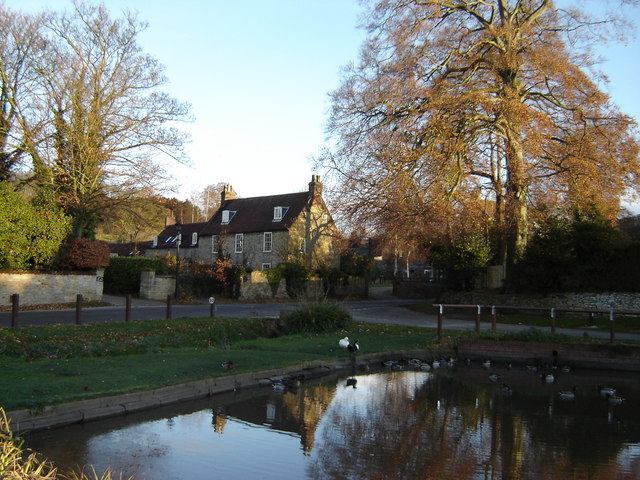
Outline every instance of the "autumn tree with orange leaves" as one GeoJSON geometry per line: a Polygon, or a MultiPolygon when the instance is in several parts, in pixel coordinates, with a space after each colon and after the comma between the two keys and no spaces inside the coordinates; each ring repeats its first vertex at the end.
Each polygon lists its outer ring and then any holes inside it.
{"type": "Polygon", "coordinates": [[[358,63],[346,68],[341,86],[332,95],[332,108],[328,128],[335,146],[319,159],[319,164],[338,177],[340,205],[350,217],[395,235],[452,238],[464,229],[482,229],[493,236],[494,262],[514,265],[525,251],[533,217],[548,213],[573,213],[596,208],[612,219],[618,214],[622,197],[638,185],[639,164],[637,123],[617,108],[595,81],[588,44],[625,29],[620,17],[590,18],[584,10],[560,9],[551,0],[379,0],[371,5],[366,26],[369,33],[358,63]]]}

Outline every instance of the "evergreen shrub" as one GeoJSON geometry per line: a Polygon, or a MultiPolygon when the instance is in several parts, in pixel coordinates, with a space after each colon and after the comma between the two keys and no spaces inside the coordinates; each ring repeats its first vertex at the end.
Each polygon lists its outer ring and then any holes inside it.
{"type": "Polygon", "coordinates": [[[156,272],[156,274],[164,274],[164,267],[162,261],[156,258],[136,257],[111,257],[109,265],[105,270],[104,279],[104,289],[105,293],[114,294],[138,294],[140,286],[140,272],[147,270],[151,270],[156,272]]]}

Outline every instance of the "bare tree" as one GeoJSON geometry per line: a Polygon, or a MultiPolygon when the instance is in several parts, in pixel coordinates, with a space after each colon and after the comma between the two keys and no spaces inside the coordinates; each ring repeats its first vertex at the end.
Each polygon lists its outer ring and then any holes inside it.
{"type": "Polygon", "coordinates": [[[441,225],[449,225],[451,216],[469,211],[468,207],[489,202],[493,208],[491,227],[504,242],[497,255],[511,264],[520,259],[526,245],[532,206],[552,201],[578,210],[595,204],[614,216],[624,191],[637,186],[639,176],[637,124],[612,104],[586,71],[593,65],[585,50],[568,49],[599,25],[619,28],[614,18],[594,20],[581,11],[557,9],[551,0],[455,0],[379,0],[372,6],[367,26],[371,34],[362,49],[360,64],[348,66],[341,87],[333,93],[329,129],[337,146],[319,161],[341,179],[341,200],[358,218],[387,218],[404,219],[405,230],[413,230],[418,222],[439,216],[441,225]]]}
{"type": "Polygon", "coordinates": [[[211,218],[220,206],[221,194],[227,184],[228,183],[220,182],[219,183],[208,185],[201,191],[192,193],[191,198],[191,203],[198,207],[201,216],[200,220],[205,221],[211,218]]]}
{"type": "MultiPolygon", "coordinates": [[[[25,129],[26,117],[33,117],[34,107],[38,104],[33,98],[35,86],[35,73],[33,67],[34,62],[42,52],[43,42],[41,31],[44,15],[33,17],[9,11],[0,3],[0,36],[3,40],[0,44],[0,180],[7,180],[17,173],[16,171],[25,156],[26,147],[32,132],[31,128],[25,129]]],[[[33,123],[33,130],[38,127],[33,123]]]]}
{"type": "Polygon", "coordinates": [[[135,40],[146,24],[138,21],[135,15],[127,13],[121,19],[112,19],[105,7],[75,2],[73,11],[50,16],[42,35],[47,39],[45,55],[41,55],[36,70],[39,83],[40,108],[47,121],[43,135],[33,136],[30,151],[37,183],[43,188],[50,188],[58,202],[74,220],[75,237],[91,236],[103,210],[115,201],[122,202],[122,196],[148,194],[157,190],[167,179],[159,159],[166,157],[183,162],[182,147],[186,136],[171,125],[188,117],[189,107],[160,91],[161,85],[166,82],[161,65],[153,58],[143,53],[135,40]]]}

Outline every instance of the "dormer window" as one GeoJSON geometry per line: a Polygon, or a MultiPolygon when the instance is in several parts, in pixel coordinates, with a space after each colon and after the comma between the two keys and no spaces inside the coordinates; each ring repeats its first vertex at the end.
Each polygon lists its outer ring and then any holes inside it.
{"type": "Polygon", "coordinates": [[[223,224],[227,224],[229,223],[236,213],[236,211],[223,210],[222,213],[222,219],[221,223],[223,224]]]}
{"type": "Polygon", "coordinates": [[[198,234],[197,232],[193,232],[192,235],[192,242],[191,240],[192,245],[197,245],[198,241],[198,234]]]}
{"type": "Polygon", "coordinates": [[[274,206],[273,222],[280,222],[283,218],[287,211],[288,211],[289,207],[276,206],[275,208],[274,206]]]}

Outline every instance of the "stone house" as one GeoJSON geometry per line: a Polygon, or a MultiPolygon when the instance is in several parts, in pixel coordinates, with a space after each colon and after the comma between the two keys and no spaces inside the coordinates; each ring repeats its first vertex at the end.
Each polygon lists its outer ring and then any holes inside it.
{"type": "Polygon", "coordinates": [[[179,231],[177,225],[169,225],[154,240],[152,247],[146,250],[146,256],[162,257],[168,253],[176,255],[178,234],[180,238],[180,257],[211,264],[218,258],[227,256],[234,265],[244,266],[256,270],[267,270],[287,261],[299,262],[312,269],[322,266],[338,267],[340,251],[339,233],[322,196],[322,185],[318,176],[313,174],[308,191],[259,197],[237,198],[232,186],[226,186],[221,195],[220,207],[208,222],[181,225],[179,231]]]}

